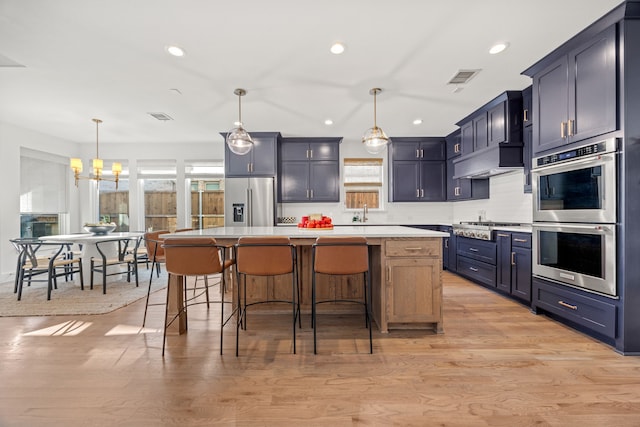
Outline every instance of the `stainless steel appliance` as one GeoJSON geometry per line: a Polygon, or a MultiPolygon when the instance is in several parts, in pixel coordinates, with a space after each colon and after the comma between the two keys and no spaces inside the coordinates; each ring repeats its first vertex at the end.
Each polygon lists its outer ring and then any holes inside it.
{"type": "Polygon", "coordinates": [[[533,221],[600,223],[616,223],[616,140],[612,138],[606,140],[533,159],[532,177],[533,199],[533,221]]]}
{"type": "Polygon", "coordinates": [[[275,226],[275,185],[274,178],[266,178],[225,178],[224,186],[225,204],[225,226],[275,226]]]}
{"type": "Polygon", "coordinates": [[[503,223],[484,221],[480,221],[474,222],[470,221],[468,222],[462,222],[452,225],[454,235],[459,236],[490,241],[494,240],[493,231],[496,227],[508,227],[519,226],[522,224],[516,223],[509,223],[503,222],[503,223]]]}
{"type": "Polygon", "coordinates": [[[616,287],[616,239],[615,224],[540,223],[533,223],[532,250],[533,258],[532,271],[534,275],[587,290],[601,293],[611,296],[617,296],[616,287]]]}
{"type": "Polygon", "coordinates": [[[617,170],[617,139],[610,138],[604,140],[533,159],[532,177],[533,201],[532,272],[534,276],[613,297],[617,296],[616,273],[617,170]]]}

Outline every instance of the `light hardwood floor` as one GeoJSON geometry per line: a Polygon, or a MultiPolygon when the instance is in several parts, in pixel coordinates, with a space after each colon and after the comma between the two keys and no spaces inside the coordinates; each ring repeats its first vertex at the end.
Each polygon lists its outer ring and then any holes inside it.
{"type": "Polygon", "coordinates": [[[241,333],[239,358],[234,357],[235,329],[225,328],[225,355],[219,356],[218,308],[200,306],[189,309],[189,334],[169,337],[166,356],[161,358],[161,307],[153,308],[145,330],[140,330],[144,300],[104,316],[0,318],[0,426],[190,426],[194,425],[283,426],[293,425],[344,426],[354,425],[387,426],[640,426],[640,357],[621,356],[609,347],[553,321],[499,295],[444,272],[444,335],[418,331],[374,333],[374,355],[368,354],[368,338],[362,316],[319,317],[319,354],[314,356],[308,314],[298,335],[298,355],[291,354],[289,315],[249,315],[247,331],[241,333]]]}

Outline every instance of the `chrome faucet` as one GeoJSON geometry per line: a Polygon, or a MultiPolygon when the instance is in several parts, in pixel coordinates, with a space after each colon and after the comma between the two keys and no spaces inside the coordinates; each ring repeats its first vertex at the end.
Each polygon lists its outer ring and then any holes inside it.
{"type": "Polygon", "coordinates": [[[361,222],[363,222],[363,223],[367,221],[367,217],[366,216],[368,212],[367,203],[363,204],[363,210],[361,222]]]}

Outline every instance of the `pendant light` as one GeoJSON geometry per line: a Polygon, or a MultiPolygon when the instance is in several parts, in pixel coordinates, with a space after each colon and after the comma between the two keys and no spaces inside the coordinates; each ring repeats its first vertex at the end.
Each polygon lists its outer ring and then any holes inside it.
{"type": "Polygon", "coordinates": [[[246,90],[240,88],[234,89],[234,94],[238,96],[239,114],[239,118],[237,123],[237,127],[233,129],[227,134],[226,141],[230,151],[238,155],[245,155],[249,153],[253,147],[253,141],[250,135],[242,126],[241,109],[241,97],[246,95],[246,90]]]}
{"type": "Polygon", "coordinates": [[[122,164],[118,162],[114,162],[112,165],[112,172],[115,178],[105,178],[103,175],[103,161],[99,156],[99,125],[103,121],[94,117],[92,120],[96,125],[96,158],[92,159],[92,168],[93,174],[89,176],[81,176],[83,169],[82,159],[78,158],[70,158],[70,166],[74,173],[74,177],[76,188],[78,184],[79,179],[86,179],[98,181],[108,181],[115,182],[116,191],[118,187],[119,176],[122,171],[122,164]]]}
{"type": "Polygon", "coordinates": [[[369,93],[374,96],[374,127],[367,130],[363,136],[362,141],[365,145],[367,151],[372,154],[378,154],[385,150],[390,140],[381,128],[377,127],[376,116],[376,95],[383,90],[379,88],[372,88],[369,93]]]}

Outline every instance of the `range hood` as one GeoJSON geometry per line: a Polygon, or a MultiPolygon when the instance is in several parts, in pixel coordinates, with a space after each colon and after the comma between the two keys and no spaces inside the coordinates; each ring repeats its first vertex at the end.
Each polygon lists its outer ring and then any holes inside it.
{"type": "Polygon", "coordinates": [[[481,179],[517,170],[522,170],[524,166],[523,161],[523,143],[519,142],[511,142],[507,143],[502,143],[479,150],[464,156],[461,158],[453,160],[454,171],[453,176],[454,179],[481,179]]]}

